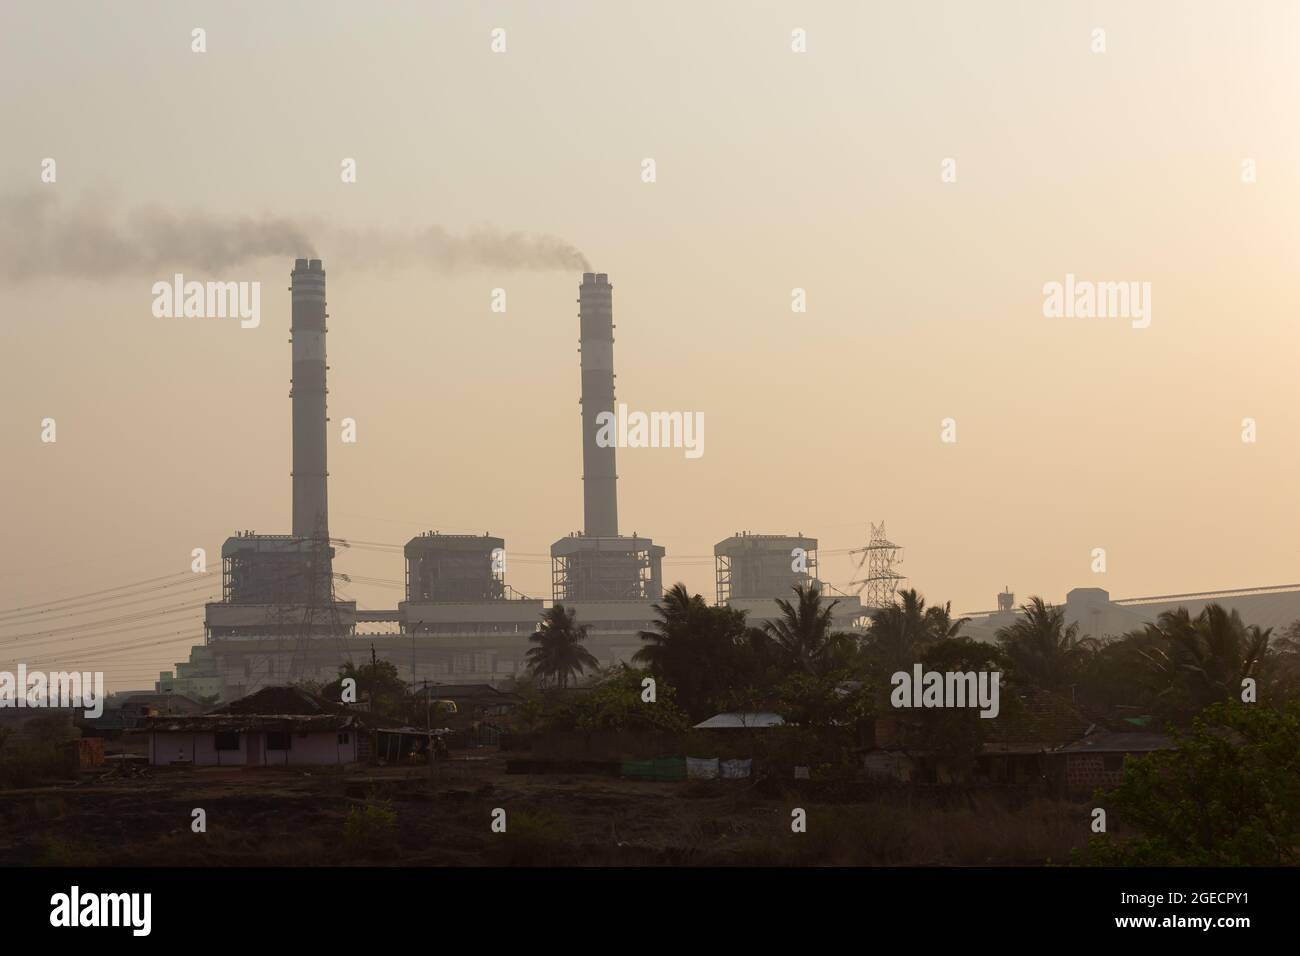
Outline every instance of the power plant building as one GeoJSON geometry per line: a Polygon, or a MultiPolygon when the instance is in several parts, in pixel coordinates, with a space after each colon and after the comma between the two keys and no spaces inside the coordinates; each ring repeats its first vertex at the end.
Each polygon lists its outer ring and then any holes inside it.
{"type": "MultiPolygon", "coordinates": [[[[222,600],[205,605],[205,643],[191,649],[190,659],[161,675],[158,688],[204,696],[239,697],[273,684],[333,680],[344,662],[363,663],[374,655],[393,664],[407,682],[498,682],[523,673],[530,640],[547,606],[544,599],[522,596],[506,583],[504,537],[423,533],[405,543],[405,597],[392,608],[364,610],[335,596],[336,541],[329,533],[327,447],[326,274],[320,259],[296,259],[291,278],[292,534],[240,532],[222,545],[222,600]]],[[[628,659],[642,646],[639,636],[656,618],[652,605],[662,597],[664,548],[638,534],[620,535],[615,443],[600,439],[602,415],[615,415],[612,288],[605,273],[584,273],[579,291],[583,529],[551,545],[551,601],[575,610],[578,622],[590,628],[586,645],[604,667],[628,659]]],[[[778,617],[777,600],[794,600],[794,586],[816,586],[833,602],[836,628],[860,631],[870,610],[857,594],[846,594],[818,580],[817,538],[796,535],[737,533],[714,546],[716,602],[746,611],[752,625],[778,617]]],[[[1280,630],[1300,615],[1300,591],[1294,586],[1118,599],[1099,587],[1074,588],[1065,600],[1066,619],[1086,635],[1108,638],[1148,623],[1163,611],[1185,606],[1193,615],[1212,600],[1241,611],[1247,621],[1280,630]]],[[[995,640],[997,629],[1018,618],[1010,590],[998,595],[998,611],[972,615],[961,632],[978,640],[995,640]]],[[[884,581],[891,591],[899,577],[885,563],[862,582],[884,581]]],[[[868,547],[852,553],[896,550],[879,528],[868,547]]]]}
{"type": "Polygon", "coordinates": [[[819,581],[817,574],[817,539],[805,536],[740,532],[717,543],[714,548],[716,593],[717,603],[745,611],[750,624],[760,624],[780,615],[777,599],[797,604],[795,587],[815,587],[822,591],[825,601],[837,601],[831,613],[837,629],[852,630],[862,626],[866,612],[857,596],[838,592],[819,581]]]}
{"type": "MultiPolygon", "coordinates": [[[[223,599],[205,607],[206,644],[193,648],[190,660],[161,675],[159,686],[228,698],[242,696],[268,685],[307,680],[332,681],[344,662],[364,663],[373,655],[392,663],[406,682],[495,682],[523,673],[529,641],[545,609],[544,600],[519,595],[505,581],[505,540],[499,537],[429,533],[416,536],[405,544],[405,599],[392,609],[358,610],[355,602],[337,600],[334,590],[335,541],[329,537],[327,449],[326,275],[320,259],[297,259],[291,276],[292,408],[292,535],[238,534],[223,544],[223,599]],[[383,629],[363,634],[359,627],[383,629]]],[[[651,604],[662,596],[662,548],[648,538],[618,534],[615,447],[596,441],[601,411],[614,412],[612,289],[606,274],[586,273],[580,289],[584,533],[562,538],[552,546],[553,600],[574,608],[590,632],[586,645],[604,666],[627,660],[642,646],[638,634],[655,619],[651,604]]]]}

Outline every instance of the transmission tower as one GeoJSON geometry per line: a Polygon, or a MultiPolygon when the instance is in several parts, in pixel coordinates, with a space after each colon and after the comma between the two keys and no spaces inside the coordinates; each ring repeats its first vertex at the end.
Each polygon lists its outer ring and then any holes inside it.
{"type": "Polygon", "coordinates": [[[345,627],[338,611],[338,600],[335,588],[335,576],[332,569],[331,543],[321,521],[318,526],[318,532],[311,540],[311,557],[306,570],[307,599],[302,611],[301,629],[289,663],[289,683],[302,678],[305,664],[312,660],[313,652],[321,646],[320,639],[312,636],[323,629],[348,662],[352,661],[351,647],[346,638],[345,627]]]}
{"type": "Polygon", "coordinates": [[[853,594],[863,596],[863,606],[869,608],[880,608],[892,605],[899,585],[906,577],[893,570],[902,560],[902,548],[886,539],[884,522],[871,525],[871,539],[865,547],[849,551],[851,555],[858,554],[862,555],[853,573],[856,578],[866,566],[866,575],[850,582],[850,588],[857,586],[853,594]]]}

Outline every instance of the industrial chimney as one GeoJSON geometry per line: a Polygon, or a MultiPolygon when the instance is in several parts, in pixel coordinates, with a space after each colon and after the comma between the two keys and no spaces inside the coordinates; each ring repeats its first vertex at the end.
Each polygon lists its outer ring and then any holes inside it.
{"type": "Polygon", "coordinates": [[[296,259],[291,278],[292,406],[293,501],[292,532],[294,537],[328,539],[326,443],[327,426],[326,399],[326,276],[320,259],[296,259]]]}
{"type": "Polygon", "coordinates": [[[580,290],[581,405],[582,409],[584,486],[584,535],[592,537],[613,537],[618,536],[615,446],[601,447],[597,444],[598,427],[597,416],[602,412],[615,413],[613,358],[612,288],[606,274],[584,273],[580,290]]]}

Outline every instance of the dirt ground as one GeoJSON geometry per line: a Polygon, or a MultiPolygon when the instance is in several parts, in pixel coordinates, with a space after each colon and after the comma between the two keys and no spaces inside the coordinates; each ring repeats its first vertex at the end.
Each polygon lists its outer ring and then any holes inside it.
{"type": "Polygon", "coordinates": [[[835,799],[743,781],[657,783],[587,775],[507,775],[502,755],[441,763],[432,786],[426,768],[151,768],[139,777],[101,777],[87,771],[76,784],[0,792],[0,864],[7,865],[548,865],[1032,865],[1067,862],[1070,849],[1087,843],[1087,807],[1042,801],[1011,809],[995,800],[971,797],[955,809],[921,805],[910,797],[835,799]],[[191,829],[196,807],[206,812],[206,833],[191,829]],[[806,813],[805,833],[792,830],[796,809],[806,813]],[[492,829],[499,810],[505,813],[505,833],[492,829]]]}

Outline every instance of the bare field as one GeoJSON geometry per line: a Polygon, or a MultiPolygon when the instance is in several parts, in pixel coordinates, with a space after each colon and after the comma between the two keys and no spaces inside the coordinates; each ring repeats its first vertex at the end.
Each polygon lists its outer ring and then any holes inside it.
{"type": "Polygon", "coordinates": [[[819,802],[810,790],[785,792],[744,781],[657,783],[598,776],[507,775],[503,757],[442,764],[432,786],[425,768],[294,769],[156,768],[142,777],[86,779],[76,785],[0,791],[0,865],[431,865],[1037,865],[1068,860],[1070,849],[1087,842],[1087,807],[1038,800],[1012,810],[978,794],[947,810],[896,797],[819,802]],[[807,832],[791,832],[792,810],[807,811],[807,832]],[[206,833],[191,830],[196,807],[206,812],[206,833]],[[505,810],[506,833],[492,832],[493,814],[505,810]]]}

